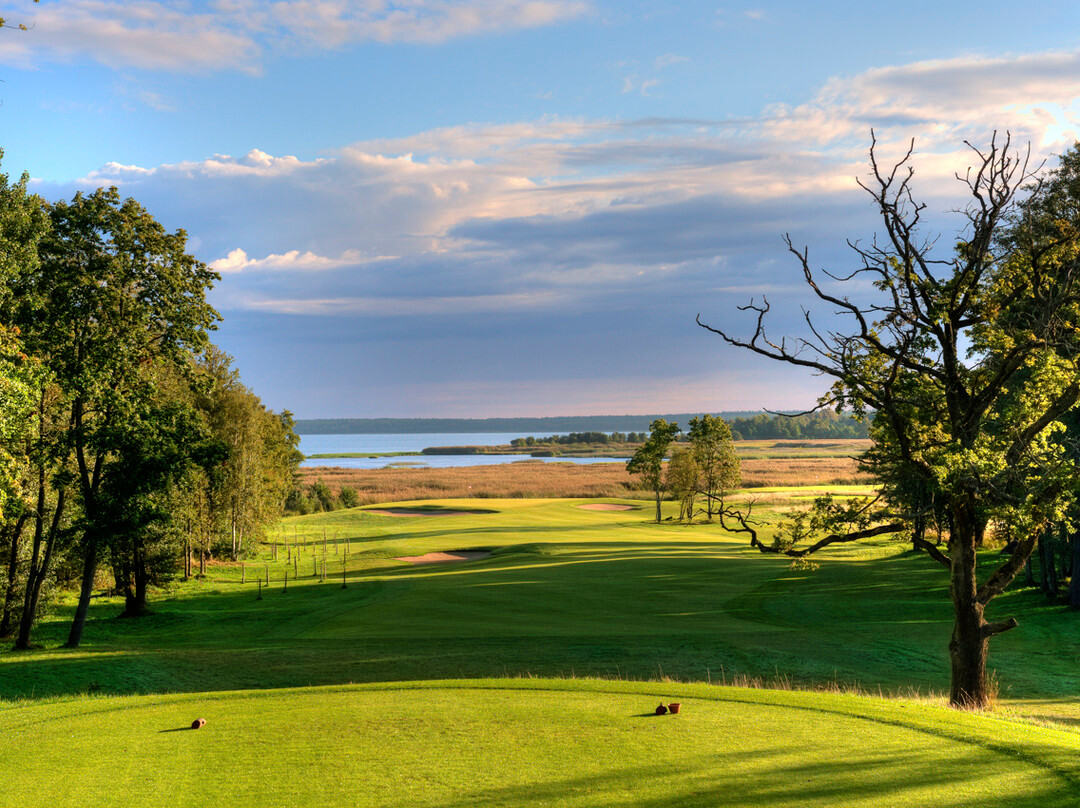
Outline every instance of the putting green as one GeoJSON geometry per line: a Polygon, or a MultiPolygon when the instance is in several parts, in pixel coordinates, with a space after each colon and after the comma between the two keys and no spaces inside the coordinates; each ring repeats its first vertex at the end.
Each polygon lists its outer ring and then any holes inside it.
{"type": "Polygon", "coordinates": [[[916,704],[850,696],[652,683],[512,679],[393,684],[186,695],[80,699],[0,707],[0,805],[85,807],[121,793],[126,804],[145,806],[226,805],[295,806],[620,806],[968,806],[1074,806],[1080,781],[1080,735],[916,704]],[[649,715],[659,700],[683,702],[680,716],[649,715]],[[201,731],[185,729],[198,716],[209,721],[201,731]]]}

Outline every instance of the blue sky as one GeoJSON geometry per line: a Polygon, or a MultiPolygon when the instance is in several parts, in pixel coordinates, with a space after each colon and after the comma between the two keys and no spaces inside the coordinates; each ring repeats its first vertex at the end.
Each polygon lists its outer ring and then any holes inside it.
{"type": "MultiPolygon", "coordinates": [[[[774,308],[772,333],[795,332],[806,295],[780,236],[809,245],[814,266],[851,267],[844,238],[870,238],[877,223],[854,178],[866,175],[870,128],[885,158],[897,156],[916,137],[916,192],[937,212],[965,202],[953,175],[971,163],[964,140],[981,145],[1005,129],[1042,160],[1071,147],[1080,129],[1080,13],[1073,3],[913,2],[900,7],[850,2],[736,4],[525,0],[114,2],[107,0],[16,1],[5,5],[6,22],[31,26],[0,35],[0,137],[6,173],[30,172],[36,190],[51,200],[101,185],[116,185],[148,207],[167,227],[187,230],[192,253],[223,273],[211,297],[225,318],[216,339],[268,405],[305,417],[538,415],[806,407],[823,391],[823,381],[724,347],[694,323],[694,315],[735,330],[749,326],[735,308],[766,291],[774,308]]],[[[957,219],[943,212],[929,223],[946,237],[955,232],[957,219]]]]}

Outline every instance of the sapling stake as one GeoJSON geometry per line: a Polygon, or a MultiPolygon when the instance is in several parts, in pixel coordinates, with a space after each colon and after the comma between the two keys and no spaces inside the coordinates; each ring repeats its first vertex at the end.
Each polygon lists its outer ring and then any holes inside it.
{"type": "Polygon", "coordinates": [[[241,563],[241,582],[242,584],[246,582],[245,573],[245,564],[242,560],[241,563]]]}
{"type": "Polygon", "coordinates": [[[341,589],[347,589],[346,580],[346,558],[343,554],[342,559],[342,582],[341,589]]]}
{"type": "Polygon", "coordinates": [[[262,581],[261,577],[257,578],[258,588],[258,592],[256,600],[262,600],[262,596],[261,592],[262,588],[262,581]]]}
{"type": "Polygon", "coordinates": [[[288,578],[288,570],[286,569],[284,573],[284,582],[283,593],[287,592],[288,578]]]}

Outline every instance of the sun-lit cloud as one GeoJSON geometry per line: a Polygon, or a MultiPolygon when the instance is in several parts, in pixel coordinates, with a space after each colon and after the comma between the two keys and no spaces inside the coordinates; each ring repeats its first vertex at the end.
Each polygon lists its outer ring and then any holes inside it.
{"type": "Polygon", "coordinates": [[[362,42],[435,44],[454,39],[547,26],[587,16],[591,7],[583,0],[397,0],[351,3],[335,0],[224,0],[198,5],[178,0],[75,0],[37,5],[27,0],[18,0],[9,16],[33,22],[33,37],[4,37],[0,44],[0,62],[30,69],[46,62],[70,62],[87,59],[115,68],[128,67],[171,72],[205,72],[221,70],[259,71],[265,53],[300,47],[314,50],[339,49],[362,42]]]}
{"type": "Polygon", "coordinates": [[[874,127],[883,160],[902,154],[913,131],[920,133],[915,161],[921,191],[943,212],[964,201],[953,174],[971,162],[963,138],[984,144],[994,128],[1010,125],[1017,142],[1033,141],[1040,154],[1070,146],[1076,128],[1079,92],[1067,80],[1080,55],[1065,53],[1026,57],[920,62],[832,80],[803,105],[770,108],[757,118],[734,120],[677,119],[591,120],[558,118],[431,129],[403,137],[363,140],[313,159],[252,149],[245,154],[145,167],[111,162],[64,189],[35,184],[47,196],[96,185],[116,184],[196,239],[200,255],[224,276],[215,298],[221,308],[309,317],[428,318],[468,313],[633,310],[645,298],[668,310],[753,288],[773,290],[778,311],[798,312],[799,294],[793,287],[780,236],[789,231],[797,242],[811,244],[823,263],[848,261],[845,238],[870,235],[875,221],[855,178],[866,174],[869,128],[874,127]],[[1014,65],[1017,89],[999,86],[1014,65]],[[959,102],[942,84],[964,91],[959,102]]]}

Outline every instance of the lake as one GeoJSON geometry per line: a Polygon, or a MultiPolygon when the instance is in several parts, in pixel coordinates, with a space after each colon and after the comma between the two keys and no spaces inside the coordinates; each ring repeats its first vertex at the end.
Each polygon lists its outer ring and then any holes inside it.
{"type": "MultiPolygon", "coordinates": [[[[403,433],[399,434],[315,434],[301,436],[300,450],[306,455],[329,453],[375,453],[420,451],[425,448],[437,446],[489,446],[509,444],[511,440],[528,436],[515,433],[445,433],[425,434],[403,433]]],[[[531,458],[527,453],[520,455],[436,455],[372,458],[342,458],[307,459],[300,464],[304,467],[324,467],[328,466],[365,469],[375,469],[390,466],[437,468],[502,464],[525,460],[541,460],[545,462],[593,463],[600,462],[625,462],[617,458],[571,458],[567,457],[531,458]]],[[[568,433],[548,433],[560,436],[568,433]]]]}

